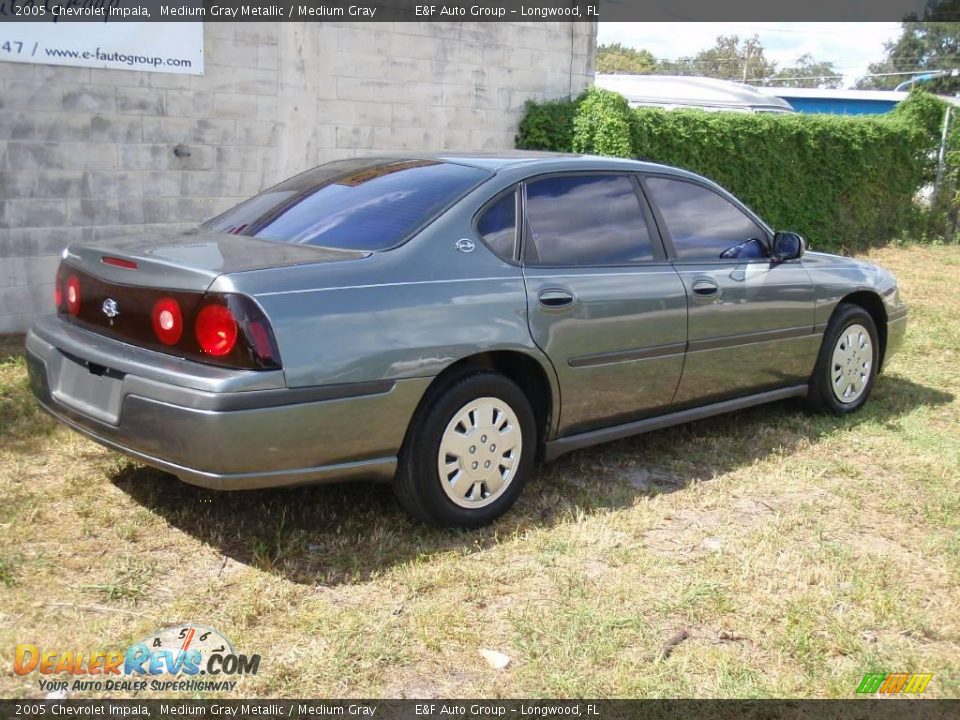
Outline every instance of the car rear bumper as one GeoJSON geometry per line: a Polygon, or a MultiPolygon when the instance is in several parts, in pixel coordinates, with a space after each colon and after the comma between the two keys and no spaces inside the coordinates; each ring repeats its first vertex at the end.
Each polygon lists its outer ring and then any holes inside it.
{"type": "Polygon", "coordinates": [[[396,468],[396,457],[408,423],[430,379],[424,378],[304,388],[285,388],[282,371],[262,372],[228,370],[173,358],[98,336],[54,318],[40,320],[27,335],[27,363],[32,388],[40,404],[56,418],[99,443],[200,486],[229,490],[360,479],[390,480],[396,468]]]}

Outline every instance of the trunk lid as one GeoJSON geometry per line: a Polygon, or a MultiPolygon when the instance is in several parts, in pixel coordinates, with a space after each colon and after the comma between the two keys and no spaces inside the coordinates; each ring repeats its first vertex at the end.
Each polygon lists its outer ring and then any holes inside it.
{"type": "Polygon", "coordinates": [[[75,244],[69,247],[65,258],[69,263],[100,279],[112,283],[198,292],[206,291],[215,278],[223,274],[281,266],[344,261],[367,257],[370,253],[272,241],[253,237],[204,232],[192,232],[170,238],[159,238],[149,235],[99,242],[95,245],[75,244]]]}
{"type": "Polygon", "coordinates": [[[269,320],[253,298],[238,292],[212,292],[209,287],[220,275],[284,266],[336,262],[365,258],[369,253],[293,244],[215,233],[195,232],[168,239],[145,236],[89,245],[70,245],[57,272],[55,299],[58,316],[87,330],[131,344],[188,359],[240,369],[263,370],[280,368],[280,360],[269,320]]]}

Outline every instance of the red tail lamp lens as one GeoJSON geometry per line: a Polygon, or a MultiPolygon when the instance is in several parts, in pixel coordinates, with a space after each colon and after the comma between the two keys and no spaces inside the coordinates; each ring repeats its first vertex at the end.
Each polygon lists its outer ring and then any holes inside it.
{"type": "Polygon", "coordinates": [[[222,356],[228,354],[235,346],[238,335],[238,328],[236,320],[230,310],[226,306],[211,304],[201,309],[196,320],[195,333],[200,346],[204,353],[215,356],[222,356]]]}
{"type": "Polygon", "coordinates": [[[270,334],[263,322],[257,320],[249,323],[249,337],[251,338],[254,350],[261,360],[270,361],[275,361],[271,338],[270,334]]]}
{"type": "Polygon", "coordinates": [[[71,315],[78,316],[80,311],[81,296],[80,295],[80,284],[77,275],[70,275],[66,282],[66,291],[67,309],[71,315]]]}
{"type": "Polygon", "coordinates": [[[165,345],[172,346],[179,342],[183,331],[183,321],[181,309],[177,301],[168,297],[163,297],[154,304],[152,312],[152,323],[154,332],[158,340],[165,345]]]}
{"type": "Polygon", "coordinates": [[[55,306],[58,311],[62,307],[63,296],[62,289],[59,278],[55,284],[55,306]]]}

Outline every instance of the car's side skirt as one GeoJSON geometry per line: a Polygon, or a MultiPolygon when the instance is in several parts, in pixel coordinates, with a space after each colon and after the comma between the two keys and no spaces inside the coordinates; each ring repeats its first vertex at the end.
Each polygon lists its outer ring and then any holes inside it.
{"type": "Polygon", "coordinates": [[[560,438],[546,443],[545,460],[550,461],[568,452],[597,444],[608,442],[643,433],[779,400],[807,396],[808,385],[802,384],[763,392],[631,422],[560,438]]]}

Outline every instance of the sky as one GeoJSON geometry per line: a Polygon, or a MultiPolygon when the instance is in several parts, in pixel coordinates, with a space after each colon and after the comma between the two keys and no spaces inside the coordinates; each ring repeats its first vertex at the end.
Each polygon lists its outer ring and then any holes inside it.
{"type": "Polygon", "coordinates": [[[604,43],[619,42],[624,45],[648,50],[658,59],[672,59],[691,55],[713,46],[717,35],[758,36],[765,49],[765,56],[782,67],[789,66],[800,56],[808,52],[818,61],[831,61],[844,77],[844,86],[852,87],[858,77],[867,72],[868,65],[884,58],[884,43],[899,38],[901,25],[897,22],[821,22],[817,23],[777,22],[702,23],[696,22],[654,23],[600,22],[597,42],[604,43]]]}

